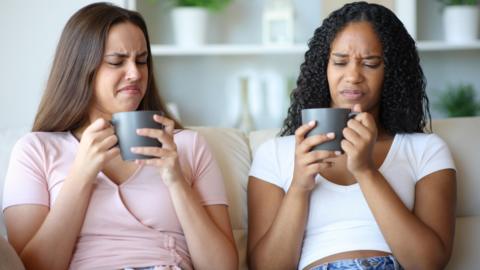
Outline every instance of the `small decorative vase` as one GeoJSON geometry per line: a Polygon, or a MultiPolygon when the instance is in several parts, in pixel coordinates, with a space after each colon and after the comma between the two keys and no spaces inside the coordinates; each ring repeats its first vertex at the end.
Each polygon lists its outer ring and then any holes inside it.
{"type": "Polygon", "coordinates": [[[476,41],[478,36],[479,24],[478,20],[479,18],[479,11],[477,6],[446,6],[444,12],[443,17],[445,40],[450,43],[464,43],[476,41]]]}
{"type": "Polygon", "coordinates": [[[244,77],[240,79],[241,89],[240,88],[241,93],[241,97],[240,95],[241,100],[240,113],[239,118],[237,122],[236,128],[237,128],[247,133],[253,130],[254,128],[254,123],[252,115],[250,111],[248,86],[248,78],[244,77]]]}
{"type": "Polygon", "coordinates": [[[208,16],[208,10],[204,8],[194,7],[178,7],[173,9],[171,15],[172,19],[174,36],[175,40],[175,44],[182,47],[192,47],[204,45],[206,42],[206,35],[208,16]]]}

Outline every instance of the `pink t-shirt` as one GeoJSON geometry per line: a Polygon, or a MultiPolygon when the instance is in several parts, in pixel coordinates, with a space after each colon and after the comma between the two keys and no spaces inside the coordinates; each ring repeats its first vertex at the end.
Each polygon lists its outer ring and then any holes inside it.
{"type": "MultiPolygon", "coordinates": [[[[100,171],[97,177],[97,185],[93,191],[82,229],[78,238],[71,263],[70,269],[119,269],[127,267],[156,266],[167,265],[180,267],[184,269],[191,269],[192,265],[184,235],[171,201],[170,195],[155,167],[141,166],[130,178],[120,185],[116,184],[100,171]]],[[[22,137],[13,148],[4,188],[3,209],[16,205],[26,204],[53,205],[61,189],[62,184],[72,166],[79,143],[70,132],[33,132],[22,137]]],[[[182,130],[175,133],[174,140],[177,145],[180,163],[185,177],[199,197],[201,205],[228,204],[222,176],[219,168],[210,151],[204,138],[194,131],[182,130]]]]}

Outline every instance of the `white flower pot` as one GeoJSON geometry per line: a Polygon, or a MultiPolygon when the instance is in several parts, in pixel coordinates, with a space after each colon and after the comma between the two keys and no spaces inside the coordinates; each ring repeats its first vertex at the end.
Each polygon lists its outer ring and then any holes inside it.
{"type": "Polygon", "coordinates": [[[447,6],[444,11],[443,18],[445,40],[450,43],[464,43],[469,42],[476,41],[478,37],[479,23],[478,21],[479,17],[479,11],[477,6],[447,6]]]}
{"type": "Polygon", "coordinates": [[[206,35],[208,15],[208,10],[203,8],[193,7],[178,7],[173,9],[171,14],[172,18],[175,42],[176,45],[184,47],[191,47],[200,46],[206,43],[206,35]]]}

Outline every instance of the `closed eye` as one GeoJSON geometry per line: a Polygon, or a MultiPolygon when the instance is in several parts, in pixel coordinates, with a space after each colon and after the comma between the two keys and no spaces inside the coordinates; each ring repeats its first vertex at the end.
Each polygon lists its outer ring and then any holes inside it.
{"type": "Polygon", "coordinates": [[[375,68],[379,67],[381,63],[364,63],[365,66],[371,68],[375,68]]]}
{"type": "Polygon", "coordinates": [[[122,64],[122,62],[106,62],[110,65],[115,66],[121,66],[122,64]]]}

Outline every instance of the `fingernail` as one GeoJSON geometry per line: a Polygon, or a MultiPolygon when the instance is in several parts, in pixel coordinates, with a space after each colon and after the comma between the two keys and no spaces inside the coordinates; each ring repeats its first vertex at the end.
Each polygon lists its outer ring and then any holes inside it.
{"type": "Polygon", "coordinates": [[[341,151],[336,151],[334,152],[336,156],[338,156],[342,154],[341,151]]]}
{"type": "Polygon", "coordinates": [[[315,121],[313,120],[309,122],[308,121],[308,125],[312,127],[315,125],[315,121]]]}
{"type": "Polygon", "coordinates": [[[136,152],[137,150],[137,148],[136,147],[132,147],[130,148],[131,152],[136,152]]]}
{"type": "Polygon", "coordinates": [[[332,132],[330,132],[326,134],[327,137],[333,139],[335,136],[336,135],[332,132]]]}
{"type": "Polygon", "coordinates": [[[139,134],[141,133],[141,129],[136,129],[136,133],[139,134]]]}

